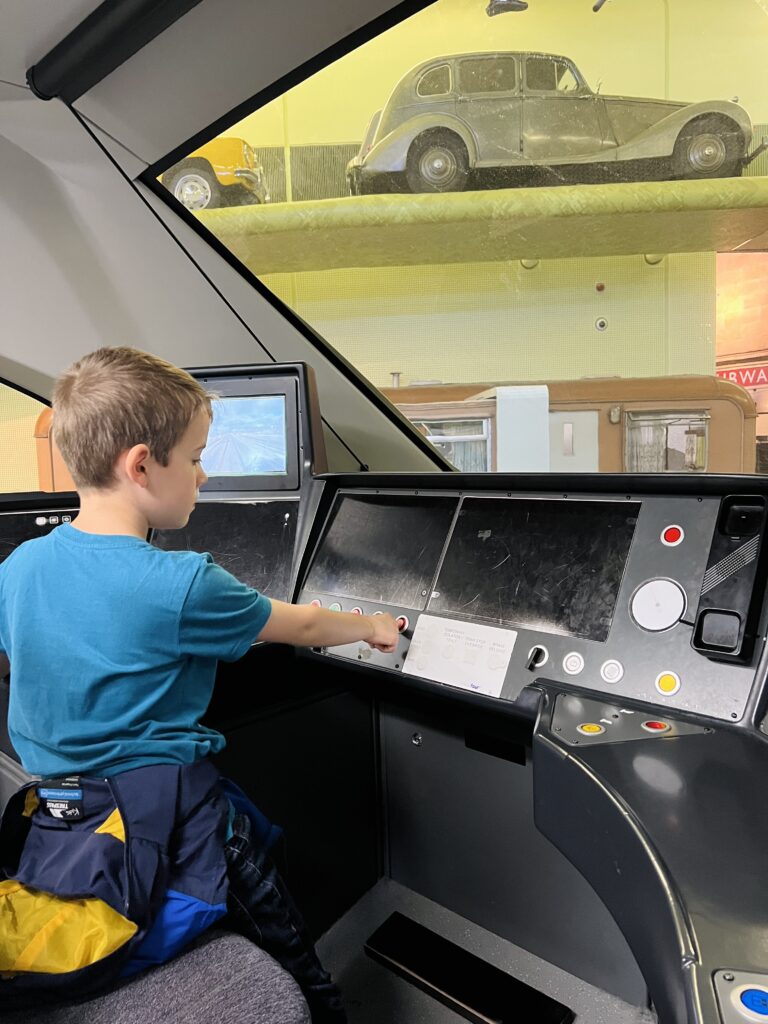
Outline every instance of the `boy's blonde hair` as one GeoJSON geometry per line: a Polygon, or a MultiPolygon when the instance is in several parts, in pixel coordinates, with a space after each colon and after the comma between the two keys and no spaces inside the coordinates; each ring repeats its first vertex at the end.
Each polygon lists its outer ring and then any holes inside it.
{"type": "Polygon", "coordinates": [[[109,488],[115,483],[114,468],[119,454],[137,444],[146,444],[157,462],[167,466],[171,449],[176,445],[197,412],[204,408],[211,416],[210,396],[199,383],[185,371],[151,354],[129,347],[103,347],[81,358],[62,373],[55,383],[53,394],[53,437],[78,488],[109,488]]]}

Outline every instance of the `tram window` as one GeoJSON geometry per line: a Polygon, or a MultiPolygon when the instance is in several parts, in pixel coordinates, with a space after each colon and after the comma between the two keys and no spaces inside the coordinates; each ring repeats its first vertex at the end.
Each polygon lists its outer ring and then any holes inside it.
{"type": "MultiPolygon", "coordinates": [[[[483,5],[460,0],[436,1],[224,129],[218,138],[243,139],[261,158],[277,210],[243,193],[237,217],[210,207],[191,211],[246,268],[397,407],[420,406],[414,419],[461,470],[755,472],[758,436],[768,436],[768,234],[758,215],[722,213],[732,192],[734,211],[743,207],[749,178],[768,175],[768,154],[758,149],[768,130],[768,89],[761,56],[768,44],[768,11],[752,0],[728,0],[728,48],[722,48],[724,6],[683,5],[670,22],[662,5],[624,4],[600,15],[599,35],[590,8],[556,0],[501,18],[487,19],[483,5]],[[512,438],[496,407],[496,392],[516,385],[549,387],[551,414],[573,413],[573,452],[566,456],[543,433],[560,429],[558,417],[530,419],[531,443],[512,438]],[[663,140],[670,100],[696,104],[696,117],[722,115],[721,98],[735,96],[733,128],[663,140]],[[460,435],[438,425],[469,418],[454,407],[473,396],[493,404],[491,436],[460,435]],[[660,423],[666,414],[681,416],[694,407],[710,417],[699,427],[660,423]],[[503,44],[507,20],[523,33],[514,51],[503,44]],[[484,89],[456,94],[468,67],[484,89]],[[718,179],[716,231],[705,179],[718,179]],[[691,207],[683,222],[674,211],[682,193],[691,207]],[[571,403],[561,396],[568,381],[581,387],[571,403]],[[627,420],[626,411],[648,414],[646,427],[627,420]],[[427,399],[416,394],[417,382],[435,382],[427,399]],[[544,89],[523,97],[525,78],[544,89]],[[639,434],[653,432],[663,440],[640,444],[639,434]],[[717,53],[717,59],[701,63],[700,53],[717,53]],[[627,60],[626,38],[638,41],[627,60]]],[[[527,429],[523,412],[513,430],[527,429]]]]}
{"type": "Polygon", "coordinates": [[[0,382],[0,493],[37,492],[45,488],[41,484],[35,436],[35,430],[38,418],[47,407],[41,402],[0,382]]]}
{"type": "Polygon", "coordinates": [[[447,420],[445,421],[424,421],[416,424],[419,428],[423,429],[429,439],[461,472],[485,472],[491,469],[490,420],[447,420]]]}
{"type": "Polygon", "coordinates": [[[683,416],[672,414],[637,414],[629,412],[626,418],[625,438],[626,442],[625,458],[627,470],[631,472],[671,472],[704,471],[707,467],[708,416],[702,413],[683,416]]]}

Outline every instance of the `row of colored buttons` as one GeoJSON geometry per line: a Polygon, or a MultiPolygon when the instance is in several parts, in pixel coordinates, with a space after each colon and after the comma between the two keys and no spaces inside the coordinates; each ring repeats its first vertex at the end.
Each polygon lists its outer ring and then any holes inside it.
{"type": "MultiPolygon", "coordinates": [[[[395,621],[399,632],[403,632],[409,628],[409,620],[407,616],[402,615],[397,617],[395,621]]],[[[328,606],[330,611],[338,612],[343,610],[342,605],[338,602],[333,602],[328,606]]],[[[356,606],[350,609],[351,614],[364,615],[363,608],[356,606]]],[[[314,607],[322,607],[322,601],[319,599],[313,599],[309,604],[314,607]]],[[[377,615],[385,614],[381,611],[377,611],[372,614],[377,615]]]]}
{"type": "MultiPolygon", "coordinates": [[[[677,693],[681,686],[681,680],[677,673],[670,671],[664,671],[657,676],[654,684],[657,691],[664,696],[671,696],[677,693]]],[[[608,659],[601,666],[600,673],[603,680],[607,683],[617,683],[623,678],[624,670],[622,663],[614,659],[608,659]]],[[[563,658],[563,670],[570,675],[577,675],[583,670],[585,663],[583,656],[578,652],[570,652],[563,658]]]]}
{"type": "MultiPolygon", "coordinates": [[[[653,734],[662,734],[668,732],[671,728],[669,723],[656,720],[647,720],[641,723],[641,727],[646,731],[653,734]]],[[[606,732],[606,727],[598,723],[586,722],[577,726],[577,731],[586,736],[596,736],[606,732]]]]}

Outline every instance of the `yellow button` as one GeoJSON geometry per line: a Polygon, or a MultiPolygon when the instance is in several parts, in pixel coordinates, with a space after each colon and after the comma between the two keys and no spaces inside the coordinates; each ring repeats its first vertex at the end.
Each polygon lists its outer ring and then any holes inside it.
{"type": "Polygon", "coordinates": [[[605,730],[604,726],[596,723],[582,723],[577,727],[580,732],[586,735],[595,735],[603,733],[605,730]]]}
{"type": "Polygon", "coordinates": [[[679,676],[673,672],[669,671],[660,673],[657,677],[655,683],[656,689],[661,693],[665,695],[671,695],[675,693],[680,689],[681,683],[679,676]]]}

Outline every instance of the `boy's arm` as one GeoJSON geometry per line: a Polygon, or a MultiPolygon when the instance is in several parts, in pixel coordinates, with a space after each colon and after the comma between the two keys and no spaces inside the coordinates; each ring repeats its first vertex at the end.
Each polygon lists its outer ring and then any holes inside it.
{"type": "Polygon", "coordinates": [[[8,657],[4,651],[0,650],[0,678],[4,678],[6,676],[10,673],[10,663],[8,657]]]}
{"type": "Polygon", "coordinates": [[[272,600],[270,617],[258,637],[259,640],[303,646],[334,646],[363,641],[382,652],[392,652],[397,648],[398,630],[393,617],[386,613],[370,616],[334,611],[310,605],[298,605],[272,600]]]}

